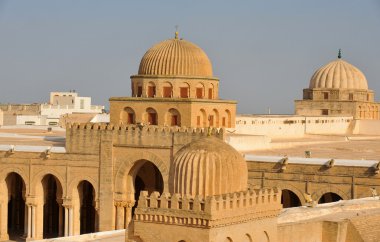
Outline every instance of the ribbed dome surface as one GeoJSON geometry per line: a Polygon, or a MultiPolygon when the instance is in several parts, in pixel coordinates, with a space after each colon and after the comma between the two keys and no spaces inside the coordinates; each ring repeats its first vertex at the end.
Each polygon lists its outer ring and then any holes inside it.
{"type": "Polygon", "coordinates": [[[362,72],[357,68],[349,63],[341,59],[336,60],[331,62],[317,70],[311,78],[309,88],[330,88],[353,89],[368,89],[368,84],[366,78],[362,72]]]}
{"type": "Polygon", "coordinates": [[[138,74],[141,75],[167,75],[174,76],[178,75],[187,76],[195,76],[212,77],[212,66],[210,60],[202,49],[196,45],[186,40],[176,38],[172,39],[166,40],[155,45],[148,50],[143,57],[140,63],[138,74]]]}
{"type": "Polygon", "coordinates": [[[187,194],[194,196],[199,195],[207,196],[242,191],[247,189],[247,184],[248,174],[246,161],[235,149],[223,141],[214,137],[204,137],[185,146],[175,154],[174,165],[174,172],[171,172],[170,181],[173,185],[174,193],[187,194]]]}

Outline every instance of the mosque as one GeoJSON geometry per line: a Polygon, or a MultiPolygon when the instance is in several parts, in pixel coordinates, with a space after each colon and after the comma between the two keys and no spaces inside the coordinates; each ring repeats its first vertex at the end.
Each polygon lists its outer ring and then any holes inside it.
{"type": "Polygon", "coordinates": [[[261,140],[262,136],[252,135],[254,129],[268,130],[271,136],[292,134],[302,136],[308,131],[332,130],[346,134],[355,130],[352,125],[364,125],[361,120],[379,120],[378,105],[374,100],[374,92],[369,89],[364,75],[355,67],[339,58],[316,71],[311,79],[309,88],[304,90],[303,100],[296,101],[296,115],[289,117],[247,117],[236,115],[236,101],[219,99],[219,79],[213,75],[211,62],[203,50],[195,44],[179,38],[177,32],[174,38],[159,43],[150,48],[142,58],[137,75],[131,76],[132,97],[110,97],[110,123],[75,123],[66,125],[65,147],[29,147],[0,145],[0,240],[4,241],[10,238],[22,238],[28,241],[122,229],[126,229],[124,241],[166,241],[170,242],[209,241],[247,241],[284,242],[297,241],[365,241],[365,234],[378,241],[380,237],[379,231],[372,232],[362,225],[365,221],[373,227],[380,221],[380,207],[378,198],[360,200],[360,205],[345,204],[353,213],[341,215],[340,220],[313,215],[313,207],[320,203],[371,197],[371,189],[380,189],[379,160],[361,160],[257,156],[242,149],[261,140]],[[283,207],[302,206],[301,210],[283,210],[283,207]],[[305,216],[314,220],[301,221],[305,216]]]}

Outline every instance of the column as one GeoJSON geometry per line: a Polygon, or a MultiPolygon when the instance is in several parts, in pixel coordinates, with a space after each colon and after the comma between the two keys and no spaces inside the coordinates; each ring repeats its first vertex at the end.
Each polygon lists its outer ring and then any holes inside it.
{"type": "Polygon", "coordinates": [[[71,205],[68,210],[69,210],[69,225],[68,223],[69,231],[69,236],[72,236],[73,234],[74,227],[73,226],[73,208],[71,205]]]}
{"type": "Polygon", "coordinates": [[[27,238],[32,238],[32,207],[29,203],[27,206],[27,220],[28,218],[27,225],[27,238]]]}
{"type": "Polygon", "coordinates": [[[1,200],[0,201],[0,240],[3,241],[7,241],[9,238],[7,231],[7,224],[8,218],[7,209],[8,207],[6,202],[1,200]]]}
{"type": "Polygon", "coordinates": [[[36,216],[36,207],[37,206],[33,205],[31,207],[31,232],[32,238],[35,238],[36,236],[36,230],[35,226],[36,216]]]}
{"type": "Polygon", "coordinates": [[[117,202],[115,203],[116,209],[116,228],[117,230],[124,229],[124,207],[122,203],[123,202],[117,202]]]}
{"type": "Polygon", "coordinates": [[[64,229],[63,233],[65,237],[73,235],[73,211],[72,200],[70,199],[63,199],[62,203],[62,207],[64,210],[64,229]]]}
{"type": "Polygon", "coordinates": [[[135,204],[135,201],[128,201],[126,202],[125,211],[126,209],[125,214],[125,229],[127,229],[129,225],[129,224],[132,220],[132,209],[135,204]]]}
{"type": "Polygon", "coordinates": [[[28,207],[25,203],[24,222],[24,232],[23,236],[26,238],[28,234],[28,207]]]}
{"type": "Polygon", "coordinates": [[[68,207],[64,206],[64,217],[65,215],[64,222],[64,235],[65,237],[69,236],[69,216],[68,207]]]}
{"type": "Polygon", "coordinates": [[[95,216],[95,231],[98,232],[99,230],[99,200],[95,201],[94,200],[95,216]]]}
{"type": "Polygon", "coordinates": [[[62,222],[63,220],[63,208],[61,203],[59,203],[59,216],[58,214],[59,218],[59,230],[58,235],[59,237],[63,236],[64,231],[63,230],[63,226],[64,226],[62,222]]]}

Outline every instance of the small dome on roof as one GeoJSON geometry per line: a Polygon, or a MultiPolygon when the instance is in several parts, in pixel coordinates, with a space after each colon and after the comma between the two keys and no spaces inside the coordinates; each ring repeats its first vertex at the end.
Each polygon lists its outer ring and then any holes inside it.
{"type": "Polygon", "coordinates": [[[222,140],[214,137],[204,137],[185,146],[176,153],[174,160],[174,168],[170,180],[173,185],[174,193],[208,196],[211,195],[217,195],[247,190],[248,175],[247,163],[240,153],[222,140]]]}
{"type": "Polygon", "coordinates": [[[368,84],[365,76],[359,69],[347,62],[339,58],[336,60],[331,62],[317,70],[313,75],[310,81],[309,88],[326,88],[349,89],[359,89],[368,90],[368,84]]]}
{"type": "Polygon", "coordinates": [[[158,75],[181,76],[191,76],[212,77],[213,74],[211,62],[205,52],[198,46],[188,41],[178,38],[177,32],[175,39],[170,39],[160,42],[149,49],[144,55],[140,62],[138,74],[141,75],[158,75]]]}

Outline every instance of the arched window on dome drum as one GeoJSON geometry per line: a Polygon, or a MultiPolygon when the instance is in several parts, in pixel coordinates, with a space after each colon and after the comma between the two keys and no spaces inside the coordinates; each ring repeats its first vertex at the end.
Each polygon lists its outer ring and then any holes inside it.
{"type": "Polygon", "coordinates": [[[180,97],[183,98],[189,98],[189,94],[190,86],[188,83],[181,83],[179,89],[180,87],[180,97]]]}
{"type": "Polygon", "coordinates": [[[173,96],[172,93],[173,95],[173,89],[172,85],[168,82],[164,83],[163,82],[162,91],[162,97],[167,98],[169,98],[173,96]]]}
{"type": "Polygon", "coordinates": [[[121,113],[120,118],[120,122],[123,124],[135,124],[135,113],[133,109],[129,107],[125,107],[121,113]]]}
{"type": "Polygon", "coordinates": [[[146,120],[148,124],[153,125],[157,125],[158,123],[158,119],[156,110],[155,110],[152,108],[147,108],[146,111],[146,120]]]}
{"type": "Polygon", "coordinates": [[[214,97],[214,85],[212,84],[210,84],[208,91],[208,97],[209,99],[213,99],[214,97]]]}
{"type": "Polygon", "coordinates": [[[153,82],[149,82],[147,86],[147,97],[155,97],[156,95],[156,87],[154,83],[153,82]]]}
{"type": "Polygon", "coordinates": [[[204,85],[202,83],[198,83],[196,87],[196,98],[202,99],[204,96],[204,85]]]}
{"type": "Polygon", "coordinates": [[[138,84],[137,89],[137,97],[142,97],[142,85],[140,84],[138,84]]]}

